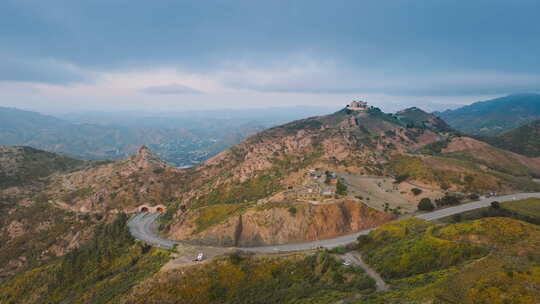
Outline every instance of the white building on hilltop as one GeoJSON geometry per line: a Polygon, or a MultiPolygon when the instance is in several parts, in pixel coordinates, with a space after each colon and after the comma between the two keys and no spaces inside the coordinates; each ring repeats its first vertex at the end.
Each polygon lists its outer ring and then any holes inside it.
{"type": "Polygon", "coordinates": [[[370,106],[369,106],[367,102],[358,100],[360,101],[352,101],[347,107],[348,110],[361,111],[365,111],[370,109],[372,107],[370,106]]]}

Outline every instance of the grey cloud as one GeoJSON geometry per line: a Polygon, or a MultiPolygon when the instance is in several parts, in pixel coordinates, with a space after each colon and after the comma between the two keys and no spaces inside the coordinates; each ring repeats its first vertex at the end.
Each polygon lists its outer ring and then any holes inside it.
{"type": "Polygon", "coordinates": [[[499,0],[455,1],[450,0],[432,1],[397,0],[393,1],[332,1],[316,0],[282,1],[179,1],[173,0],[153,1],[105,0],[85,1],[53,0],[2,0],[0,4],[0,49],[10,53],[52,57],[79,65],[108,69],[120,66],[167,64],[179,64],[197,69],[204,69],[224,62],[246,59],[257,62],[280,58],[295,51],[312,50],[322,56],[339,57],[354,66],[383,66],[403,69],[428,70],[432,68],[459,66],[463,67],[526,70],[540,67],[537,55],[540,49],[538,18],[540,3],[536,0],[522,0],[517,4],[511,1],[499,0]]]}
{"type": "Polygon", "coordinates": [[[148,87],[140,90],[144,93],[149,94],[169,95],[192,94],[202,94],[203,92],[181,84],[175,83],[172,84],[157,86],[148,87]]]}
{"type": "Polygon", "coordinates": [[[3,55],[0,61],[0,82],[28,82],[45,83],[66,85],[76,83],[92,81],[92,73],[86,72],[75,66],[65,63],[50,59],[29,58],[11,57],[3,55]]]}

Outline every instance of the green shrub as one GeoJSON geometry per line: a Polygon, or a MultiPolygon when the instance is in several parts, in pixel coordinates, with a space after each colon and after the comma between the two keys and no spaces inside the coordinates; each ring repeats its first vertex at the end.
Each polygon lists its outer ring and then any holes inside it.
{"type": "Polygon", "coordinates": [[[164,168],[157,168],[153,170],[153,173],[157,174],[161,174],[165,171],[164,168]]]}
{"type": "Polygon", "coordinates": [[[338,181],[336,185],[336,194],[341,195],[347,195],[347,191],[348,189],[346,185],[339,180],[338,181]]]}
{"type": "Polygon", "coordinates": [[[243,257],[238,253],[236,252],[229,255],[229,259],[231,263],[231,264],[236,265],[240,264],[243,260],[243,257]]]}
{"type": "Polygon", "coordinates": [[[328,251],[334,254],[342,254],[346,253],[346,248],[343,246],[339,246],[335,247],[328,251]]]}
{"type": "Polygon", "coordinates": [[[434,206],[429,198],[422,198],[419,203],[418,206],[418,210],[425,211],[431,211],[435,209],[435,206],[434,206]]]}
{"type": "Polygon", "coordinates": [[[290,207],[288,210],[291,215],[294,216],[297,214],[297,210],[296,207],[290,207]]]}
{"type": "Polygon", "coordinates": [[[397,175],[395,178],[395,179],[394,183],[397,184],[401,183],[405,181],[409,178],[409,175],[407,174],[403,174],[401,175],[397,175]]]}
{"type": "Polygon", "coordinates": [[[451,206],[460,204],[461,200],[461,198],[457,196],[448,194],[445,194],[445,196],[436,200],[435,201],[438,206],[451,206]]]}
{"type": "Polygon", "coordinates": [[[423,191],[421,189],[417,188],[413,188],[412,187],[411,192],[416,196],[420,195],[423,191]]]}
{"type": "Polygon", "coordinates": [[[500,207],[500,203],[497,201],[493,201],[492,203],[491,201],[490,207],[494,209],[499,209],[500,207]]]}

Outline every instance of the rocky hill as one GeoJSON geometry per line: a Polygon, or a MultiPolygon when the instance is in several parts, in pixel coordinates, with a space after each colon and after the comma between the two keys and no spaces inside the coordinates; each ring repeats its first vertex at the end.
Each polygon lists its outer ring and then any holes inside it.
{"type": "MultiPolygon", "coordinates": [[[[401,185],[382,191],[395,193],[386,206],[368,201],[369,197],[353,197],[332,192],[330,197],[321,195],[321,183],[316,181],[317,172],[334,172],[337,178],[351,187],[355,186],[346,176],[358,176],[403,177],[428,189],[440,189],[424,194],[436,197],[448,189],[462,193],[509,192],[520,189],[530,191],[540,188],[531,178],[540,174],[540,160],[505,151],[468,137],[461,137],[439,118],[413,107],[395,114],[386,114],[374,108],[367,111],[343,110],[330,115],[305,119],[267,130],[253,136],[195,168],[186,171],[186,186],[179,203],[185,209],[171,208],[169,220],[163,222],[170,236],[177,238],[231,244],[263,244],[299,241],[298,235],[303,235],[304,240],[317,238],[300,226],[282,224],[290,229],[286,237],[279,236],[271,225],[263,224],[262,218],[272,217],[280,223],[318,222],[313,212],[290,214],[286,209],[305,210],[304,205],[323,202],[331,204],[342,203],[348,199],[371,206],[381,211],[404,210],[418,201],[409,197],[401,185]],[[244,223],[258,223],[258,228],[242,229],[243,235],[238,234],[238,227],[244,228],[244,223]],[[392,202],[406,197],[410,205],[396,206],[392,202]],[[280,206],[282,211],[267,211],[280,206]]],[[[355,230],[345,224],[329,230],[327,236],[336,235],[355,230]]]]}
{"type": "MultiPolygon", "coordinates": [[[[403,120],[394,115],[384,113],[376,108],[365,112],[358,112],[345,109],[330,115],[305,119],[267,130],[250,137],[232,148],[223,152],[199,166],[187,171],[193,177],[195,188],[187,195],[195,198],[194,203],[199,206],[220,203],[253,201],[276,193],[284,189],[297,186],[301,181],[297,175],[303,175],[308,168],[321,168],[332,171],[347,170],[366,175],[373,174],[381,176],[384,172],[384,164],[393,157],[435,142],[449,134],[439,133],[427,126],[410,125],[410,120],[403,120]]],[[[406,116],[407,110],[400,115],[406,116]]]]}
{"type": "Polygon", "coordinates": [[[454,110],[449,110],[442,112],[435,113],[447,122],[451,126],[457,130],[469,134],[493,135],[507,131],[536,120],[540,120],[540,94],[516,94],[490,100],[477,102],[454,110]]]}
{"type": "Polygon", "coordinates": [[[143,204],[153,205],[160,204],[170,204],[176,202],[184,187],[185,173],[168,165],[160,159],[146,147],[142,145],[136,154],[126,159],[91,168],[57,176],[51,182],[41,194],[46,199],[57,206],[75,211],[84,212],[122,211],[129,212],[136,211],[137,206],[143,204]]]}
{"type": "Polygon", "coordinates": [[[100,214],[94,217],[84,216],[54,206],[41,194],[47,186],[55,177],[72,172],[88,170],[99,163],[83,161],[67,157],[63,155],[42,151],[27,147],[12,147],[0,146],[0,281],[13,275],[29,267],[45,263],[52,259],[62,255],[85,242],[92,233],[96,224],[101,220],[106,221],[110,216],[106,214],[100,214]]]}
{"type": "Polygon", "coordinates": [[[445,190],[464,193],[509,192],[520,190],[532,191],[540,188],[531,178],[540,175],[540,160],[499,149],[478,140],[460,136],[438,117],[416,108],[407,109],[394,114],[384,113],[375,107],[364,111],[345,109],[329,115],[308,118],[269,129],[252,136],[194,168],[181,170],[170,167],[145,147],[140,148],[137,154],[129,158],[100,166],[56,176],[40,194],[41,198],[60,208],[81,212],[135,211],[141,204],[169,206],[167,212],[161,219],[161,229],[171,237],[199,243],[229,245],[256,245],[295,242],[335,236],[372,226],[392,218],[384,213],[398,214],[415,210],[419,199],[426,197],[434,199],[442,196],[445,190]],[[411,194],[411,184],[397,182],[389,185],[385,180],[401,179],[424,188],[421,196],[411,194]],[[326,213],[335,215],[332,226],[325,223],[326,213]],[[272,225],[261,220],[269,217],[274,219],[272,225]],[[307,223],[319,223],[316,228],[307,223]]]}

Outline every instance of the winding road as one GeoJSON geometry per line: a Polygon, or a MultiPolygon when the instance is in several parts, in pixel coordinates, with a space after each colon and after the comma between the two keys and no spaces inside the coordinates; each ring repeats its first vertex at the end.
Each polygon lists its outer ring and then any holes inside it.
{"type": "MultiPolygon", "coordinates": [[[[313,249],[321,247],[332,248],[348,244],[353,242],[361,235],[365,235],[377,227],[375,227],[351,234],[329,239],[315,241],[303,243],[256,247],[241,247],[237,249],[248,251],[259,252],[297,251],[313,249]]],[[[129,220],[128,225],[130,232],[135,238],[147,243],[164,248],[170,249],[176,244],[181,244],[181,242],[174,241],[162,238],[155,233],[153,227],[155,220],[159,217],[160,213],[140,213],[129,220]]],[[[464,212],[489,206],[494,201],[504,202],[534,197],[535,198],[540,198],[540,193],[522,193],[488,198],[477,201],[415,215],[417,217],[425,220],[432,221],[456,214],[464,212]]]]}

